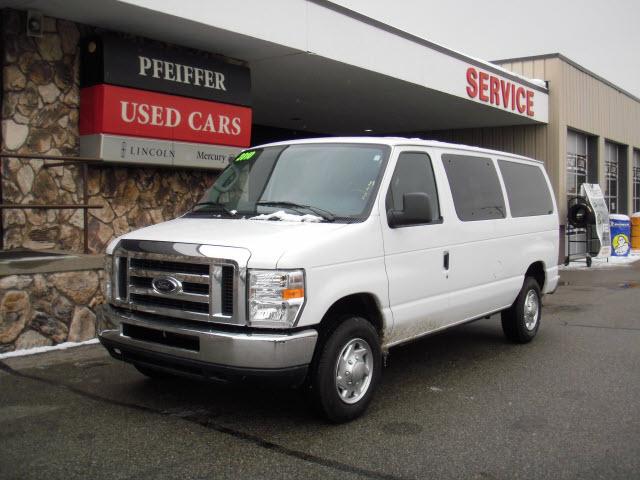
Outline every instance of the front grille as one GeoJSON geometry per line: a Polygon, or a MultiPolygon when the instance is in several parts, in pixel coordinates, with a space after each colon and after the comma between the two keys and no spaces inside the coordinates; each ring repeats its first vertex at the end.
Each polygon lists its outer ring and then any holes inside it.
{"type": "Polygon", "coordinates": [[[234,271],[233,267],[224,266],[222,269],[222,280],[221,297],[222,313],[226,315],[233,315],[233,309],[234,287],[233,283],[234,271]]]}
{"type": "Polygon", "coordinates": [[[209,264],[186,263],[171,261],[146,259],[142,258],[131,258],[131,267],[134,268],[144,269],[172,273],[179,273],[209,275],[209,264]]]}
{"type": "Polygon", "coordinates": [[[122,334],[134,339],[156,343],[173,347],[196,351],[200,351],[199,338],[196,336],[180,334],[161,330],[157,330],[130,324],[122,323],[122,334]]]}
{"type": "Polygon", "coordinates": [[[117,257],[117,271],[119,272],[117,284],[118,294],[121,298],[126,298],[128,294],[128,287],[126,271],[128,267],[126,257],[117,257]]]}
{"type": "Polygon", "coordinates": [[[209,306],[208,303],[202,303],[179,300],[171,298],[159,297],[147,295],[141,295],[132,293],[129,298],[133,304],[166,307],[178,310],[183,310],[208,314],[209,310],[209,306]]]}
{"type": "Polygon", "coordinates": [[[235,307],[237,291],[236,287],[238,272],[236,266],[227,260],[185,256],[169,255],[132,252],[121,249],[114,253],[116,260],[114,272],[114,291],[117,305],[134,310],[187,320],[238,324],[238,316],[235,307]],[[161,279],[175,288],[162,289],[161,279]]]}

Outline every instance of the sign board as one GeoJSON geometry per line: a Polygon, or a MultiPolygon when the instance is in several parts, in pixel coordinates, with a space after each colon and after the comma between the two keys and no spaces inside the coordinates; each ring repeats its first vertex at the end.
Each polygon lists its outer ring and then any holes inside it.
{"type": "Polygon", "coordinates": [[[85,156],[96,157],[108,161],[135,164],[149,164],[180,167],[215,169],[224,169],[241,150],[240,148],[172,141],[146,139],[133,137],[99,134],[81,136],[80,142],[80,155],[85,156]]]}
{"type": "Polygon", "coordinates": [[[468,98],[476,99],[484,103],[530,117],[534,117],[535,113],[534,109],[536,93],[533,89],[529,88],[476,67],[471,66],[466,69],[466,78],[467,82],[466,91],[468,98]]]}
{"type": "Polygon", "coordinates": [[[249,146],[250,140],[252,113],[250,108],[127,88],[109,85],[96,85],[81,90],[81,112],[79,125],[80,135],[87,135],[100,133],[231,146],[244,147],[249,146]]]}
{"type": "Polygon", "coordinates": [[[89,87],[100,84],[108,84],[161,92],[176,95],[245,106],[251,105],[251,92],[250,72],[248,68],[232,64],[200,55],[190,54],[181,49],[159,47],[142,43],[133,39],[124,39],[111,35],[104,35],[89,38],[83,41],[81,49],[82,66],[80,80],[81,88],[89,87]]]}
{"type": "Polygon", "coordinates": [[[600,244],[600,249],[597,257],[609,257],[611,252],[611,240],[609,214],[607,206],[600,185],[594,184],[583,183],[581,187],[581,195],[586,197],[594,210],[596,223],[596,230],[600,244]]]}

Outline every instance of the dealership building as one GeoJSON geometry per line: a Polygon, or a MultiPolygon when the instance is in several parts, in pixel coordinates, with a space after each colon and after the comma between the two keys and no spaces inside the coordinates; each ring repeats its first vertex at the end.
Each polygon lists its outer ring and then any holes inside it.
{"type": "Polygon", "coordinates": [[[558,201],[564,239],[568,198],[578,193],[582,183],[599,183],[611,213],[640,212],[640,99],[560,54],[487,61],[472,58],[326,0],[283,0],[277,3],[250,0],[200,2],[196,0],[169,2],[149,0],[68,0],[64,2],[0,0],[0,58],[2,62],[2,179],[0,193],[0,352],[94,338],[104,279],[101,256],[110,240],[130,230],[174,218],[191,207],[224,167],[243,147],[276,140],[337,135],[398,135],[442,140],[521,154],[544,161],[558,201]]]}

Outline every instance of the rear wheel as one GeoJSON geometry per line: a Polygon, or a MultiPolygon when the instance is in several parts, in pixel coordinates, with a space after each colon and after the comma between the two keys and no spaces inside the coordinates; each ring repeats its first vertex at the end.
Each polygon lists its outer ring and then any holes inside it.
{"type": "Polygon", "coordinates": [[[360,317],[347,317],[341,321],[322,346],[311,380],[311,391],[312,399],[320,412],[326,419],[336,423],[345,422],[355,419],[365,411],[373,397],[381,372],[381,352],[378,334],[370,322],[360,317]]]}
{"type": "Polygon", "coordinates": [[[513,305],[508,309],[502,312],[501,316],[503,332],[508,339],[514,342],[521,343],[526,343],[531,341],[535,336],[539,328],[542,314],[542,309],[540,288],[536,280],[531,277],[526,277],[522,288],[513,305]]]}

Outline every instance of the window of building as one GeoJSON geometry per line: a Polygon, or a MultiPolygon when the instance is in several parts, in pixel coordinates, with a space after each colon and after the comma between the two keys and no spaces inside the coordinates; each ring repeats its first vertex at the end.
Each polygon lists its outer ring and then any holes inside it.
{"type": "Polygon", "coordinates": [[[444,154],[442,158],[451,189],[457,215],[461,221],[471,221],[506,218],[505,203],[494,162],[489,158],[452,154],[444,154]]]}
{"type": "Polygon", "coordinates": [[[634,150],[633,155],[633,212],[640,212],[640,150],[634,150]]]}
{"type": "Polygon", "coordinates": [[[566,189],[567,195],[567,201],[580,194],[581,186],[584,183],[598,183],[597,160],[597,139],[598,138],[574,131],[570,130],[567,133],[566,189]]]}
{"type": "Polygon", "coordinates": [[[387,195],[386,200],[386,211],[395,210],[399,211],[404,209],[404,194],[418,192],[427,194],[432,201],[433,215],[434,221],[438,221],[440,217],[439,202],[436,182],[430,158],[428,154],[420,152],[403,152],[399,156],[387,195]]]}
{"type": "Polygon", "coordinates": [[[519,217],[545,215],[553,213],[553,203],[546,179],[540,167],[534,165],[524,164],[503,160],[498,161],[501,174],[503,178],[511,212],[512,217],[519,217]]]}
{"type": "Polygon", "coordinates": [[[627,207],[626,182],[627,184],[626,163],[626,147],[612,142],[605,141],[605,175],[604,196],[610,213],[626,213],[627,207]]]}

